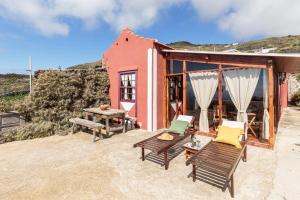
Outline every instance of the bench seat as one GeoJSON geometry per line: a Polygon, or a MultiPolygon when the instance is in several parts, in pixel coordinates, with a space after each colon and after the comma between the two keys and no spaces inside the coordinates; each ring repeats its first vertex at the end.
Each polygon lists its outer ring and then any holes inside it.
{"type": "Polygon", "coordinates": [[[99,132],[99,135],[102,140],[101,128],[102,130],[105,126],[103,124],[99,123],[84,119],[78,118],[72,118],[68,120],[73,124],[72,131],[73,135],[75,130],[75,129],[77,125],[83,126],[88,128],[92,130],[93,132],[94,138],[93,140],[95,143],[96,139],[96,132],[99,132]]]}

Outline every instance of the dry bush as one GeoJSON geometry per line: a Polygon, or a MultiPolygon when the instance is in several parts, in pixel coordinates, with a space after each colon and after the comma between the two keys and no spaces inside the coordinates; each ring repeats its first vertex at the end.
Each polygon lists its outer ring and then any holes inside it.
{"type": "Polygon", "coordinates": [[[31,139],[45,137],[53,135],[57,132],[55,131],[60,131],[60,130],[59,126],[55,123],[54,123],[47,121],[41,121],[43,122],[35,123],[30,123],[20,128],[14,129],[12,129],[3,133],[0,137],[0,144],[13,141],[31,139]]]}
{"type": "Polygon", "coordinates": [[[298,89],[291,97],[290,103],[293,105],[300,106],[300,89],[298,89]]]}
{"type": "Polygon", "coordinates": [[[5,102],[0,100],[0,112],[7,112],[13,110],[13,107],[11,103],[9,102],[5,102]]]}
{"type": "Polygon", "coordinates": [[[88,68],[89,69],[59,71],[61,70],[45,71],[38,75],[34,82],[32,95],[27,97],[24,101],[16,106],[16,108],[26,119],[32,123],[13,131],[10,135],[15,135],[9,140],[19,140],[30,139],[38,137],[43,137],[64,132],[70,127],[68,120],[73,117],[80,117],[82,114],[82,109],[88,107],[93,107],[98,106],[103,103],[109,103],[109,98],[108,94],[109,88],[109,79],[106,71],[102,69],[88,68]]]}

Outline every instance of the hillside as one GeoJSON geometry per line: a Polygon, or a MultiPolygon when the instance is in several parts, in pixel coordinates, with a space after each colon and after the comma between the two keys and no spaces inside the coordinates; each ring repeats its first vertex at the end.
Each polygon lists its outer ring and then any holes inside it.
{"type": "Polygon", "coordinates": [[[166,44],[176,49],[201,50],[199,51],[224,51],[235,50],[243,52],[260,52],[262,48],[265,49],[264,52],[281,53],[300,53],[300,35],[294,35],[296,36],[288,35],[290,36],[278,37],[273,37],[259,40],[240,43],[228,44],[193,44],[189,42],[185,41],[174,42],[169,44],[166,44]]]}
{"type": "Polygon", "coordinates": [[[93,62],[91,62],[82,64],[78,64],[73,66],[68,67],[67,69],[84,69],[89,67],[98,68],[96,67],[101,67],[102,63],[101,64],[101,60],[93,62]]]}
{"type": "Polygon", "coordinates": [[[25,93],[29,91],[29,76],[24,74],[15,74],[11,73],[13,74],[0,74],[0,86],[1,84],[0,91],[0,97],[4,95],[15,94],[20,94],[25,93]]]}

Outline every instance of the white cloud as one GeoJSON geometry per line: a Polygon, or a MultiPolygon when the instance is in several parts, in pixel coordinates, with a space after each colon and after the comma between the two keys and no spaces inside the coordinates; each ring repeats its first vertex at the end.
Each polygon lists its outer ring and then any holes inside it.
{"type": "Polygon", "coordinates": [[[239,38],[247,38],[259,35],[268,36],[272,36],[292,34],[300,34],[300,0],[21,0],[0,0],[0,18],[13,21],[24,26],[31,28],[46,36],[59,35],[65,36],[69,34],[71,27],[69,19],[75,19],[81,21],[84,26],[90,29],[97,27],[100,23],[106,23],[118,31],[126,26],[136,30],[137,29],[148,27],[160,19],[161,13],[174,6],[185,4],[189,4],[193,6],[200,19],[216,25],[224,32],[228,32],[239,38]]]}
{"type": "Polygon", "coordinates": [[[217,0],[213,1],[209,0],[192,0],[194,6],[200,17],[210,20],[214,20],[222,31],[231,33],[237,38],[243,39],[259,35],[268,36],[278,36],[292,34],[300,34],[300,0],[217,0]]]}
{"type": "Polygon", "coordinates": [[[33,28],[44,35],[68,35],[71,26],[66,22],[65,18],[72,18],[81,20],[84,25],[89,28],[95,27],[102,22],[106,22],[116,29],[119,30],[127,26],[134,29],[146,27],[154,23],[158,16],[160,11],[185,0],[150,0],[146,1],[140,0],[64,0],[28,0],[24,1],[16,0],[0,0],[0,16],[9,20],[13,20],[17,22],[21,22],[33,28]]]}
{"type": "Polygon", "coordinates": [[[19,22],[24,23],[37,30],[45,35],[51,35],[56,34],[63,35],[67,35],[69,31],[68,24],[62,23],[58,20],[58,16],[55,16],[51,7],[50,2],[46,2],[37,0],[29,0],[25,1],[11,0],[0,0],[0,16],[1,16],[7,19],[12,20],[19,22]]]}
{"type": "Polygon", "coordinates": [[[236,0],[191,0],[191,2],[193,6],[197,12],[201,19],[206,20],[211,20],[215,19],[219,17],[228,11],[232,5],[232,3],[236,0]]]}

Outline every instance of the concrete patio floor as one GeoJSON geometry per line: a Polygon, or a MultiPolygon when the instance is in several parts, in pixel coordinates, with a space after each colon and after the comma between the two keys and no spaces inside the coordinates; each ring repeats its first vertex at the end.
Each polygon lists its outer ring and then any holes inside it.
{"type": "MultiPolygon", "coordinates": [[[[154,134],[139,130],[134,130],[127,133],[118,135],[93,143],[91,135],[82,132],[66,136],[54,136],[46,138],[8,143],[0,146],[0,199],[122,199],[127,200],[141,199],[145,200],[160,199],[231,199],[227,189],[224,193],[220,189],[200,181],[193,182],[191,178],[186,178],[191,171],[191,166],[185,166],[185,158],[184,154],[177,151],[175,153],[181,153],[171,161],[168,170],[156,163],[147,160],[142,162],[140,158],[141,149],[133,148],[133,144],[154,134]]],[[[249,146],[248,151],[248,159],[246,163],[240,162],[235,174],[235,199],[272,199],[276,197],[283,199],[288,196],[285,192],[290,183],[287,178],[284,186],[280,185],[283,174],[288,167],[281,162],[285,162],[280,155],[281,148],[280,134],[277,138],[278,147],[275,151],[249,146]]],[[[206,137],[202,137],[202,144],[210,139],[206,137]]],[[[297,153],[299,159],[299,149],[291,152],[291,154],[297,153]]],[[[300,173],[289,172],[292,177],[300,173]]],[[[299,166],[299,160],[294,164],[299,166]]],[[[289,199],[294,199],[290,194],[289,199]]]]}

